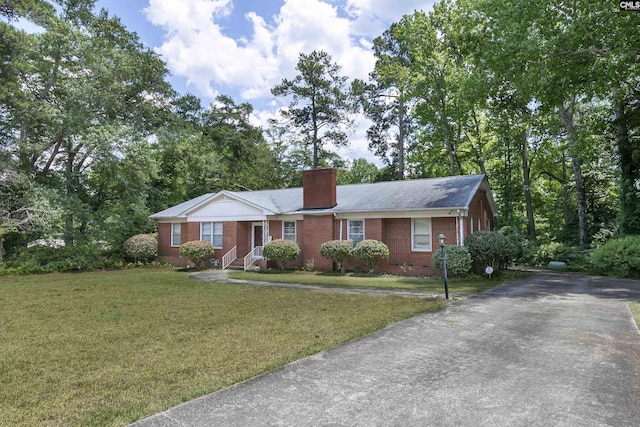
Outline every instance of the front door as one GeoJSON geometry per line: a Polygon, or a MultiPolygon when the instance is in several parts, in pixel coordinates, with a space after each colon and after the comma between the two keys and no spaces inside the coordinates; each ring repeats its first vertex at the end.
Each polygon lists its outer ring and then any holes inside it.
{"type": "Polygon", "coordinates": [[[263,226],[254,224],[252,227],[252,249],[258,246],[263,246],[263,226]]]}

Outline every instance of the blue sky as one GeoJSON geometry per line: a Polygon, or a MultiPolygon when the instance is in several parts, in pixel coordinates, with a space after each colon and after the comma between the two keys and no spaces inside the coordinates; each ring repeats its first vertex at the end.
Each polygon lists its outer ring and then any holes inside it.
{"type": "MultiPolygon", "coordinates": [[[[201,98],[204,105],[209,105],[218,94],[230,95],[236,102],[250,102],[255,108],[253,123],[261,126],[270,118],[276,116],[278,109],[289,104],[286,100],[273,98],[269,90],[284,78],[296,76],[295,67],[299,53],[322,49],[328,52],[341,67],[343,74],[353,78],[366,79],[374,64],[374,59],[371,49],[372,40],[404,15],[417,9],[430,11],[434,0],[170,0],[97,0],[97,7],[109,9],[110,14],[118,16],[129,30],[137,32],[142,42],[159,53],[166,63],[171,73],[170,82],[181,93],[191,93],[201,98]]],[[[365,118],[357,117],[357,130],[351,137],[351,147],[339,153],[351,158],[364,157],[373,162],[374,156],[368,152],[365,132],[368,124],[365,118]]]]}

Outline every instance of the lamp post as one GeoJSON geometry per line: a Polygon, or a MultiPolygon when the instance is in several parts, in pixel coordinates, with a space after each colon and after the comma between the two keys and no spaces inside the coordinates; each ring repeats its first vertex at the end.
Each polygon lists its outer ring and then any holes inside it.
{"type": "Polygon", "coordinates": [[[438,237],[437,236],[440,245],[441,251],[442,261],[443,275],[445,291],[445,298],[449,300],[448,290],[447,269],[446,265],[445,246],[445,239],[446,239],[445,235],[441,233],[438,237]]]}

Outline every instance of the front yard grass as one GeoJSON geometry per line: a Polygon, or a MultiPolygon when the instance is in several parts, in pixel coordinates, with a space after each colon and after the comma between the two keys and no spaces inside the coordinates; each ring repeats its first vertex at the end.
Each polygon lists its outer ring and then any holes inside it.
{"type": "MultiPolygon", "coordinates": [[[[444,285],[442,277],[420,277],[385,275],[375,275],[359,273],[348,273],[344,275],[328,272],[307,272],[303,271],[287,272],[279,272],[270,270],[265,272],[239,271],[229,271],[228,278],[269,282],[304,284],[327,287],[345,287],[410,291],[421,292],[432,292],[436,294],[444,294],[444,285]]],[[[517,272],[501,272],[499,276],[490,279],[486,276],[472,276],[459,278],[451,277],[448,280],[449,291],[451,295],[460,296],[483,292],[500,284],[515,280],[523,277],[523,273],[517,272]]]]}
{"type": "Polygon", "coordinates": [[[167,269],[142,269],[125,271],[0,277],[0,426],[67,426],[122,425],[161,411],[187,400],[215,391],[287,363],[370,333],[400,320],[441,308],[444,302],[423,298],[332,293],[290,289],[257,287],[191,280],[187,274],[167,269]]]}

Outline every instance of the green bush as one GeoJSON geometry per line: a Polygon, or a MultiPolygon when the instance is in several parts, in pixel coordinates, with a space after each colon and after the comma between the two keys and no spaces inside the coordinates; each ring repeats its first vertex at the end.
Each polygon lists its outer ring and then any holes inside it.
{"type": "Polygon", "coordinates": [[[540,245],[535,256],[535,265],[542,267],[547,267],[550,261],[558,261],[565,262],[567,266],[578,267],[587,267],[589,264],[589,259],[587,253],[582,248],[567,246],[557,242],[552,242],[550,243],[540,245]]]}
{"type": "Polygon", "coordinates": [[[299,256],[301,251],[299,247],[296,243],[289,240],[281,239],[277,239],[266,243],[263,249],[263,256],[266,258],[277,262],[280,270],[284,270],[287,262],[295,260],[299,256]]]}
{"type": "Polygon", "coordinates": [[[57,247],[43,246],[35,246],[22,249],[9,259],[5,259],[4,266],[0,270],[0,274],[33,274],[54,272],[87,271],[91,270],[121,268],[123,265],[121,256],[116,253],[102,249],[99,243],[86,243],[70,246],[57,247]]]}
{"type": "Polygon", "coordinates": [[[180,247],[179,252],[179,257],[190,261],[198,268],[203,267],[206,262],[209,262],[214,258],[215,252],[213,245],[209,242],[200,240],[184,242],[180,247]]]}
{"type": "Polygon", "coordinates": [[[155,238],[147,234],[140,234],[133,236],[126,240],[123,246],[126,258],[133,260],[135,262],[151,262],[157,257],[158,251],[158,244],[155,238]]]}
{"type": "MultiPolygon", "coordinates": [[[[456,246],[446,246],[445,251],[447,270],[450,271],[456,275],[464,275],[470,271],[472,264],[472,259],[468,249],[466,247],[456,246]]],[[[442,257],[441,248],[438,248],[438,250],[432,254],[432,259],[434,267],[438,269],[442,269],[442,257]]]]}
{"type": "Polygon", "coordinates": [[[338,268],[343,275],[345,272],[347,258],[352,254],[353,248],[353,242],[349,240],[332,240],[322,244],[320,248],[320,254],[324,257],[338,264],[338,268]]]}
{"type": "Polygon", "coordinates": [[[472,259],[472,268],[475,273],[483,273],[486,267],[490,266],[496,271],[506,269],[517,257],[521,249],[519,244],[512,239],[500,233],[493,231],[479,231],[467,236],[463,245],[468,249],[472,259]]]}
{"type": "Polygon", "coordinates": [[[353,250],[353,256],[367,266],[369,272],[373,272],[378,263],[379,259],[388,259],[390,254],[387,246],[383,243],[376,240],[363,240],[357,244],[353,250]]]}
{"type": "Polygon", "coordinates": [[[640,279],[640,236],[628,236],[620,239],[611,240],[595,250],[591,255],[590,259],[592,268],[595,273],[599,274],[615,276],[625,278],[631,278],[640,279]]]}

